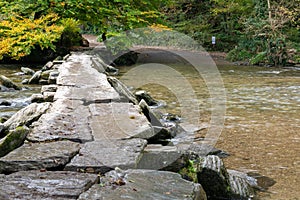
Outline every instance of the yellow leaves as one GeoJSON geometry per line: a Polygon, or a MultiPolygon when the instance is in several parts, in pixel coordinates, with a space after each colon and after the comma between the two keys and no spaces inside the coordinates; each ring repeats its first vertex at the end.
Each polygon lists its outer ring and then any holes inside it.
{"type": "Polygon", "coordinates": [[[32,49],[34,49],[38,45],[41,49],[46,48],[54,48],[53,42],[57,41],[60,37],[64,29],[64,27],[60,25],[55,25],[54,22],[58,22],[59,18],[56,14],[49,14],[36,20],[28,18],[16,17],[11,17],[10,19],[1,21],[0,24],[0,61],[5,55],[14,59],[20,59],[20,58],[30,54],[32,49]]]}
{"type": "Polygon", "coordinates": [[[160,24],[153,24],[148,28],[150,28],[156,32],[169,31],[173,29],[171,28],[170,28],[164,25],[160,24]]]}

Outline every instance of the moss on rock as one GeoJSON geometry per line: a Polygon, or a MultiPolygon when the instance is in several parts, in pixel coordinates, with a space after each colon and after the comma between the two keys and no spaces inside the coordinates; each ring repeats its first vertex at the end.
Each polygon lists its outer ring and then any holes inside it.
{"type": "Polygon", "coordinates": [[[20,126],[13,130],[10,130],[6,136],[0,140],[0,157],[2,157],[22,145],[26,137],[29,132],[29,128],[28,128],[25,126],[20,126]]]}

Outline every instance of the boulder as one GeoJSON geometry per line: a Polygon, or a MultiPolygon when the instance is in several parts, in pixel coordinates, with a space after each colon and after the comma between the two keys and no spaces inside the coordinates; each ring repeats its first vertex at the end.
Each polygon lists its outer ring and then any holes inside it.
{"type": "Polygon", "coordinates": [[[51,72],[55,71],[53,70],[45,70],[47,71],[42,71],[41,75],[41,79],[48,80],[51,72]]]}
{"type": "Polygon", "coordinates": [[[23,79],[21,83],[24,84],[28,84],[29,83],[29,79],[24,79],[24,81],[23,79]]]}
{"type": "Polygon", "coordinates": [[[56,141],[58,142],[38,143],[25,143],[20,147],[12,151],[8,154],[0,159],[0,173],[10,173],[18,171],[34,170],[49,169],[56,169],[63,168],[71,159],[73,157],[77,154],[80,148],[80,144],[68,141],[56,141]]]}
{"type": "Polygon", "coordinates": [[[241,199],[245,198],[246,199],[253,198],[255,194],[255,192],[254,188],[257,188],[258,186],[257,181],[255,178],[251,177],[244,173],[234,170],[227,170],[229,177],[230,187],[232,192],[236,198],[240,198],[241,199]]]}
{"type": "Polygon", "coordinates": [[[12,130],[10,130],[6,136],[0,140],[0,157],[2,157],[4,156],[13,150],[17,148],[22,145],[26,137],[29,132],[29,129],[25,126],[21,127],[17,127],[16,129],[12,130]]]}
{"type": "Polygon", "coordinates": [[[49,83],[48,80],[40,79],[38,83],[38,84],[43,85],[47,85],[49,83]]]}
{"type": "Polygon", "coordinates": [[[215,147],[208,144],[196,142],[195,142],[191,144],[188,149],[188,152],[192,152],[192,153],[201,157],[208,155],[215,155],[221,158],[225,158],[229,156],[230,156],[230,154],[222,150],[215,148],[215,147]]]}
{"type": "Polygon", "coordinates": [[[210,198],[214,199],[223,198],[230,198],[232,194],[229,180],[229,176],[227,171],[221,159],[217,156],[210,155],[205,157],[200,157],[198,161],[197,173],[197,177],[198,181],[202,186],[206,193],[209,199],[210,198]]]}
{"type": "Polygon", "coordinates": [[[42,86],[41,91],[41,93],[48,92],[56,92],[58,86],[54,84],[50,85],[46,85],[42,86]]]}
{"type": "Polygon", "coordinates": [[[148,141],[141,139],[117,140],[110,140],[108,137],[107,140],[96,141],[90,142],[85,143],[80,150],[79,154],[74,157],[71,161],[65,168],[65,170],[74,171],[82,170],[85,171],[92,169],[93,172],[99,173],[99,172],[103,174],[117,167],[124,169],[134,169],[136,168],[141,157],[144,149],[148,141]]]}
{"type": "Polygon", "coordinates": [[[44,96],[41,94],[32,94],[30,98],[31,102],[34,103],[40,103],[44,102],[44,96]]]}
{"type": "Polygon", "coordinates": [[[2,121],[0,117],[0,134],[4,128],[4,124],[3,126],[2,121]]]}
{"type": "Polygon", "coordinates": [[[142,110],[142,111],[147,118],[150,123],[154,126],[163,127],[163,124],[162,124],[157,116],[148,105],[145,101],[145,100],[142,99],[139,104],[139,105],[142,110]]]}
{"type": "Polygon", "coordinates": [[[55,94],[55,92],[43,92],[44,101],[47,102],[53,102],[55,94]]]}
{"type": "Polygon", "coordinates": [[[11,106],[11,102],[9,102],[5,100],[4,101],[0,101],[0,106],[11,106]]]}
{"type": "Polygon", "coordinates": [[[4,75],[0,75],[0,85],[2,85],[8,88],[12,88],[16,90],[21,90],[22,88],[20,87],[15,83],[11,80],[5,76],[4,75]]]}
{"type": "Polygon", "coordinates": [[[16,113],[9,119],[4,123],[4,128],[7,129],[15,129],[16,127],[25,125],[28,127],[30,126],[32,122],[36,121],[40,116],[48,110],[51,105],[50,103],[39,103],[41,104],[35,103],[33,103],[28,106],[20,110],[16,113]]]}
{"type": "Polygon", "coordinates": [[[36,71],[38,72],[34,72],[36,73],[29,79],[28,84],[38,84],[41,76],[42,71],[36,71]]]}
{"type": "Polygon", "coordinates": [[[135,96],[139,102],[143,99],[147,104],[147,105],[152,106],[158,106],[158,101],[157,101],[150,96],[150,94],[143,90],[142,90],[135,92],[135,96]]]}
{"type": "Polygon", "coordinates": [[[142,158],[141,158],[137,168],[140,169],[163,170],[177,172],[186,165],[186,159],[184,158],[184,154],[175,146],[163,146],[159,144],[148,144],[146,148],[144,150],[142,158]]]}
{"type": "Polygon", "coordinates": [[[54,72],[50,72],[48,80],[49,85],[50,84],[56,84],[57,78],[59,76],[59,72],[57,71],[52,71],[54,72]]]}
{"type": "Polygon", "coordinates": [[[21,67],[21,70],[24,74],[28,75],[32,75],[36,72],[35,71],[29,68],[25,67],[21,67]]]}
{"type": "Polygon", "coordinates": [[[135,103],[133,104],[138,105],[138,101],[137,100],[130,90],[128,89],[126,85],[125,85],[120,81],[116,78],[112,77],[107,77],[107,79],[109,82],[119,94],[123,97],[125,101],[135,103]]]}
{"type": "Polygon", "coordinates": [[[42,71],[50,70],[53,66],[54,65],[52,61],[47,62],[42,68],[42,71]]]}
{"type": "Polygon", "coordinates": [[[98,176],[93,174],[87,174],[74,172],[58,171],[22,171],[20,172],[14,173],[6,176],[2,176],[0,180],[0,199],[20,199],[24,200],[43,199],[49,200],[53,199],[58,200],[77,199],[79,195],[87,190],[94,184],[98,182],[99,180],[98,176]]]}
{"type": "Polygon", "coordinates": [[[81,194],[79,197],[80,200],[93,199],[111,200],[112,199],[137,199],[150,200],[154,199],[173,200],[206,200],[207,198],[205,193],[200,184],[193,183],[182,179],[180,175],[176,173],[163,171],[145,170],[132,170],[122,171],[118,169],[116,171],[112,171],[106,174],[100,181],[100,185],[96,185],[92,186],[89,190],[81,194]]]}

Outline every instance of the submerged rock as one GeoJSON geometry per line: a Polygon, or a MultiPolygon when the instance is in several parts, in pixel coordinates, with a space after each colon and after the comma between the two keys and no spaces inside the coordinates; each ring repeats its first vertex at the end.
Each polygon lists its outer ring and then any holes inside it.
{"type": "Polygon", "coordinates": [[[146,170],[132,170],[122,171],[118,170],[116,171],[112,171],[106,174],[105,177],[101,178],[100,185],[96,185],[92,186],[89,190],[81,194],[79,198],[80,200],[93,199],[111,200],[112,199],[133,199],[150,200],[154,199],[173,200],[207,200],[205,193],[200,184],[193,183],[185,180],[181,178],[179,174],[171,172],[162,171],[146,170]]]}
{"type": "Polygon", "coordinates": [[[4,75],[0,75],[0,85],[2,85],[8,88],[12,88],[16,90],[21,90],[22,88],[20,87],[15,83],[11,80],[5,76],[4,75]]]}
{"type": "Polygon", "coordinates": [[[79,195],[90,188],[93,184],[97,183],[99,179],[97,175],[91,174],[87,174],[74,172],[58,171],[47,171],[43,172],[39,171],[22,171],[5,176],[1,176],[0,183],[0,199],[20,199],[24,200],[43,199],[51,200],[52,199],[60,200],[73,199],[77,199],[79,195]]]}
{"type": "MultiPolygon", "coordinates": [[[[12,130],[10,130],[8,134],[3,138],[0,141],[0,157],[4,156],[5,155],[15,149],[22,145],[26,137],[29,132],[29,129],[25,126],[21,127],[17,127],[16,129],[12,130]]],[[[1,129],[0,131],[1,133],[1,129]]]]}

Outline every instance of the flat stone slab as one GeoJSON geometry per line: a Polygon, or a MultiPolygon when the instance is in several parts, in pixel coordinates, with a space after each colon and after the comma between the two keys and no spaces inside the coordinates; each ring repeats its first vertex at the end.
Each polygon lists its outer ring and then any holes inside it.
{"type": "Polygon", "coordinates": [[[183,153],[175,146],[164,146],[157,144],[150,144],[144,149],[144,153],[143,156],[138,164],[138,168],[140,169],[144,169],[161,170],[161,169],[173,171],[179,171],[182,166],[178,166],[181,164],[180,162],[183,157],[183,153]]]}
{"type": "Polygon", "coordinates": [[[78,142],[83,142],[92,141],[93,139],[89,126],[88,118],[90,117],[90,113],[88,107],[83,105],[83,101],[74,101],[66,99],[62,99],[54,102],[52,107],[48,112],[41,116],[39,120],[33,124],[33,128],[27,137],[28,140],[34,142],[38,142],[67,139],[78,142]]]}
{"type": "Polygon", "coordinates": [[[127,170],[129,171],[122,172],[112,171],[106,174],[105,178],[101,178],[100,184],[94,185],[87,191],[81,194],[79,197],[80,200],[93,199],[109,200],[114,199],[134,199],[151,200],[155,199],[164,200],[207,200],[206,196],[200,184],[193,183],[182,179],[180,175],[176,173],[163,171],[143,170],[127,170]]]}
{"type": "Polygon", "coordinates": [[[141,139],[132,139],[128,140],[106,140],[89,142],[84,144],[81,149],[78,155],[73,158],[70,163],[66,165],[65,170],[74,171],[78,171],[90,169],[93,169],[94,172],[99,172],[103,174],[112,169],[116,167],[123,169],[127,169],[136,168],[141,156],[142,156],[142,152],[146,145],[148,141],[141,139]]]}
{"type": "Polygon", "coordinates": [[[136,106],[130,103],[109,103],[107,104],[91,104],[89,107],[92,116],[90,120],[90,126],[95,140],[111,139],[111,140],[115,139],[134,138],[132,137],[147,139],[153,137],[155,134],[153,128],[146,118],[141,112],[138,105],[136,106]]]}
{"type": "Polygon", "coordinates": [[[77,199],[79,195],[90,188],[94,183],[98,182],[98,178],[97,175],[91,174],[61,171],[55,171],[57,172],[49,171],[44,172],[36,171],[23,171],[15,173],[9,175],[0,177],[0,198],[3,199],[26,200],[40,199],[47,200],[52,200],[77,199]]]}
{"type": "Polygon", "coordinates": [[[87,87],[81,87],[81,88],[66,86],[59,86],[54,97],[54,100],[61,99],[81,100],[89,103],[89,102],[93,103],[94,102],[98,103],[114,101],[118,101],[120,98],[119,94],[111,87],[105,87],[107,86],[99,87],[95,87],[91,88],[87,87]]]}
{"type": "Polygon", "coordinates": [[[46,169],[56,168],[61,167],[67,164],[73,156],[74,156],[78,153],[80,148],[80,144],[68,141],[56,141],[58,142],[42,143],[27,143],[11,152],[5,156],[0,159],[0,173],[9,173],[19,171],[31,170],[46,169]]]}

